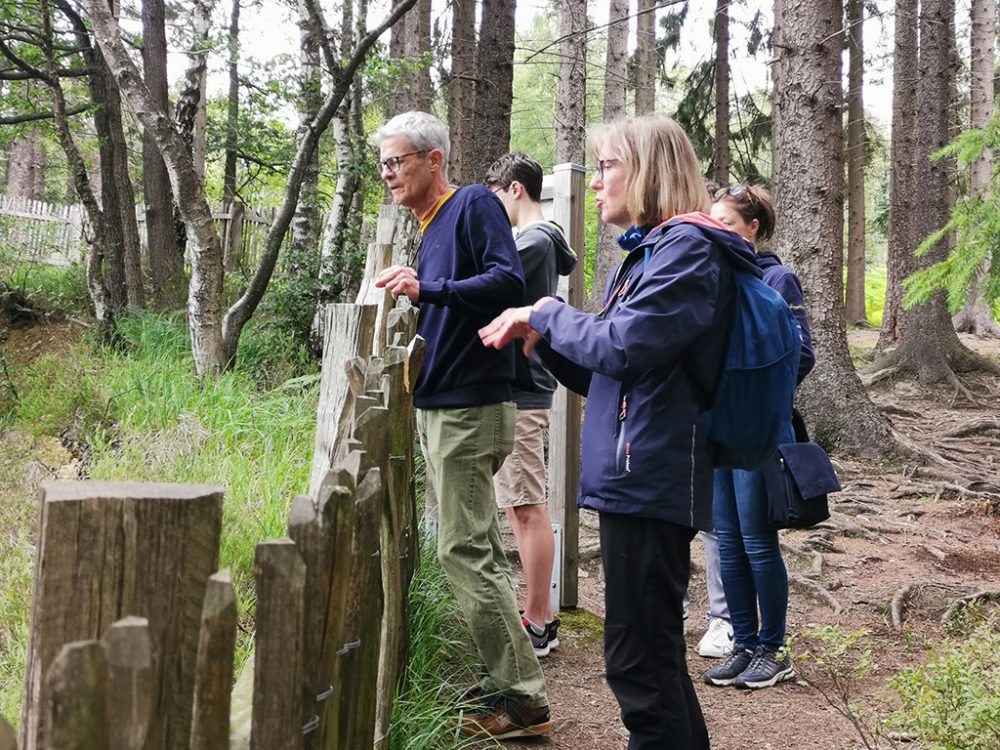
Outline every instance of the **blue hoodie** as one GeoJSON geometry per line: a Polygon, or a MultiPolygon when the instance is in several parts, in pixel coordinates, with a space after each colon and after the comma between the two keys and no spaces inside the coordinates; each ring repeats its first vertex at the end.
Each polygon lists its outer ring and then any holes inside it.
{"type": "Polygon", "coordinates": [[[802,289],[799,279],[790,269],[783,265],[776,254],[769,252],[758,252],[756,261],[763,271],[763,281],[778,291],[788,304],[798,324],[802,345],[798,374],[798,382],[801,383],[804,378],[812,369],[815,363],[815,355],[812,346],[811,333],[806,314],[802,289]]]}
{"type": "Polygon", "coordinates": [[[530,324],[544,336],[540,354],[560,381],[588,397],[583,430],[579,505],[601,511],[637,515],[704,530],[711,529],[712,467],[701,422],[698,395],[715,385],[694,383],[692,372],[718,372],[724,355],[733,308],[733,265],[761,277],[751,245],[703,213],[678,216],[644,235],[626,257],[609,284],[603,310],[596,316],[553,301],[531,315],[530,324]]]}

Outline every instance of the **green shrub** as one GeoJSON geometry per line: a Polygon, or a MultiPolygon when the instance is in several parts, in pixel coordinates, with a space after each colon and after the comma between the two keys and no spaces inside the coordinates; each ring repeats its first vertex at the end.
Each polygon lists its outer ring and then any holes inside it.
{"type": "Polygon", "coordinates": [[[971,632],[968,638],[946,640],[932,652],[927,664],[903,670],[889,682],[902,702],[902,708],[890,717],[893,724],[917,735],[928,750],[988,750],[1000,747],[1000,622],[995,618],[983,622],[971,632]]]}

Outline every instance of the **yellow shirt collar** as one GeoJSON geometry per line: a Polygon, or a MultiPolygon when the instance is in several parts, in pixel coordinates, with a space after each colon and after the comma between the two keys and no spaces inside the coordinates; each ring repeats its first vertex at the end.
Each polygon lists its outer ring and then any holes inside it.
{"type": "Polygon", "coordinates": [[[430,213],[421,221],[420,228],[422,234],[425,233],[429,225],[433,220],[439,210],[450,197],[456,192],[456,188],[450,188],[439,200],[435,205],[430,213]]]}

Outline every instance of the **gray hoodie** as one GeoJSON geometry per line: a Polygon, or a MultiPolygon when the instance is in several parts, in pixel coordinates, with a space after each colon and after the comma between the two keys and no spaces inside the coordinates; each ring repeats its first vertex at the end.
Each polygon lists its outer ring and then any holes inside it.
{"type": "MultiPolygon", "coordinates": [[[[526,288],[526,304],[532,304],[539,299],[556,293],[558,276],[569,274],[577,263],[577,257],[568,244],[561,228],[553,222],[539,222],[528,225],[516,236],[516,245],[524,272],[526,288]]],[[[551,407],[552,395],[556,386],[556,380],[543,365],[536,354],[526,359],[518,343],[516,350],[515,380],[513,386],[513,399],[519,409],[547,409],[551,407]]]]}

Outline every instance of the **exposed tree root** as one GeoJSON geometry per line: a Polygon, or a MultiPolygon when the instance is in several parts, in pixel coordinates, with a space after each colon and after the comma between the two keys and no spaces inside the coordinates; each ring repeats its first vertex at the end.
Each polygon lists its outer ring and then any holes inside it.
{"type": "Polygon", "coordinates": [[[824,602],[837,614],[843,613],[845,609],[828,589],[815,581],[793,573],[788,573],[789,584],[793,584],[813,595],[824,602]]]}
{"type": "Polygon", "coordinates": [[[895,365],[868,372],[870,365],[859,372],[858,375],[863,385],[868,388],[877,383],[892,377],[898,373],[903,369],[902,365],[895,365]]]}
{"type": "Polygon", "coordinates": [[[1000,591],[995,591],[984,590],[961,597],[953,601],[945,611],[941,618],[941,625],[945,627],[958,611],[972,604],[980,602],[1000,600],[1000,591]]]}
{"type": "Polygon", "coordinates": [[[890,616],[891,626],[898,632],[902,632],[904,612],[906,605],[926,588],[933,588],[952,593],[958,593],[962,590],[950,584],[929,582],[911,583],[897,590],[890,603],[890,616]]]}
{"type": "Polygon", "coordinates": [[[993,433],[1000,435],[1000,420],[989,418],[980,418],[969,421],[962,426],[946,432],[941,435],[945,438],[962,438],[977,435],[986,435],[993,433]]]}

